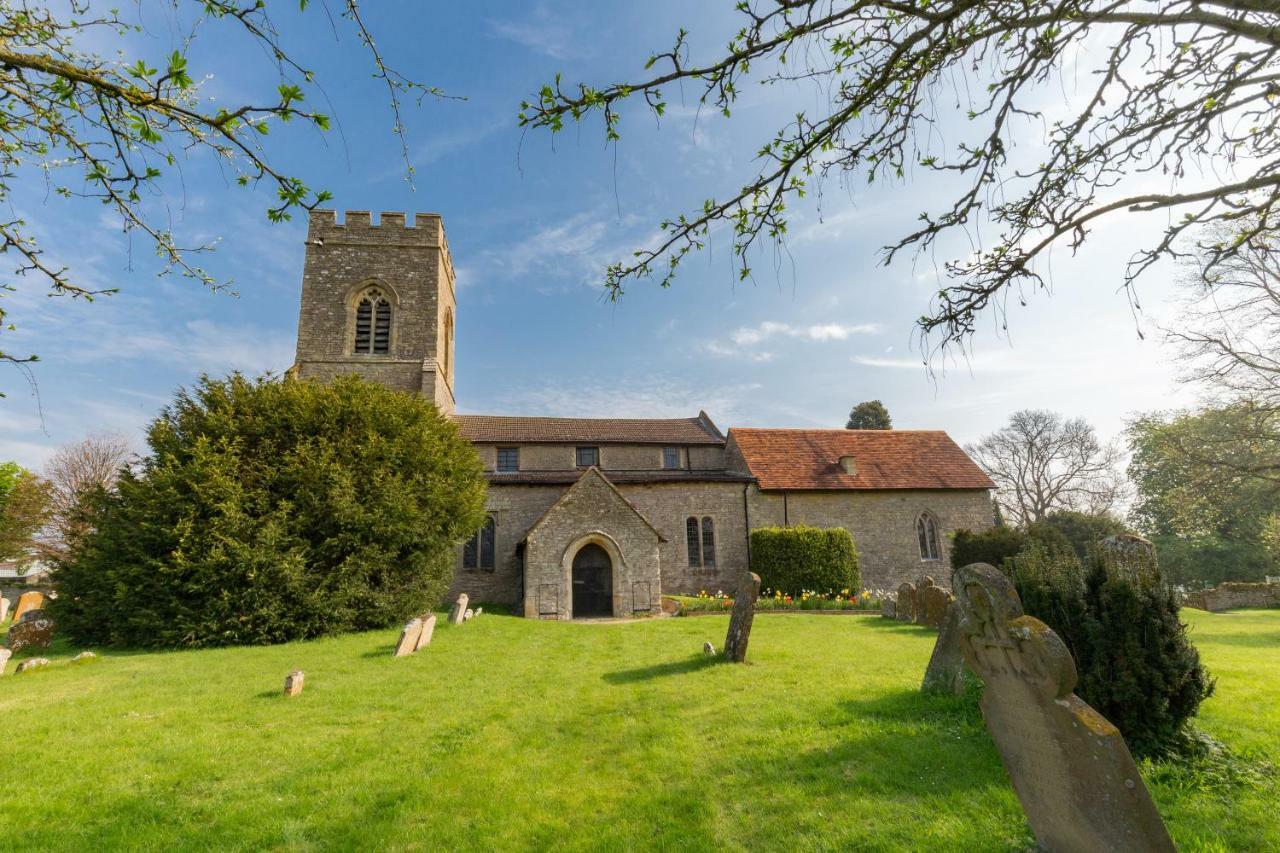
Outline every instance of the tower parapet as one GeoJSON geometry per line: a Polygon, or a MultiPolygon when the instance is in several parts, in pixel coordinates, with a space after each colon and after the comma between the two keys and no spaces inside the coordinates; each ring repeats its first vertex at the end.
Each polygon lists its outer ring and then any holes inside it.
{"type": "Polygon", "coordinates": [[[448,413],[454,410],[454,273],[440,214],[416,213],[410,223],[402,212],[382,212],[376,224],[369,211],[346,211],[340,223],[335,210],[313,210],[308,225],[295,367],[302,378],[326,379],[352,371],[396,389],[427,396],[448,413]]]}

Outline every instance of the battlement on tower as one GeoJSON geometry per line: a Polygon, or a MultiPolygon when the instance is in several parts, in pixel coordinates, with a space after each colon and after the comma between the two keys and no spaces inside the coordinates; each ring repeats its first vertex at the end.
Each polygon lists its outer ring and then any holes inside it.
{"type": "Polygon", "coordinates": [[[371,211],[351,210],[342,213],[343,222],[338,222],[338,210],[318,209],[310,212],[308,242],[315,245],[314,241],[346,243],[396,245],[414,245],[432,247],[443,247],[442,216],[437,213],[414,213],[412,221],[408,221],[404,212],[383,212],[378,215],[378,221],[374,223],[371,211]]]}

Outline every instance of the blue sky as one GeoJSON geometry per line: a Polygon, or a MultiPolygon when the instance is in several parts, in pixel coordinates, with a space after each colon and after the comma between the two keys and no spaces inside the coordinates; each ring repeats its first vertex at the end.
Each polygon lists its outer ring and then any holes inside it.
{"type": "MultiPolygon", "coordinates": [[[[822,98],[812,87],[750,88],[730,121],[696,108],[695,91],[667,93],[673,107],[661,125],[634,111],[624,115],[622,145],[607,149],[594,121],[552,137],[516,128],[519,102],[555,75],[601,83],[638,74],[651,51],[667,49],[678,26],[689,27],[695,53],[724,42],[736,22],[730,4],[604,4],[549,1],[532,3],[367,3],[366,17],[391,65],[468,100],[425,101],[404,111],[417,187],[407,186],[387,104],[353,36],[339,25],[339,42],[322,10],[282,17],[286,45],[318,75],[317,99],[337,120],[328,135],[297,127],[277,128],[267,142],[270,154],[347,209],[441,212],[458,270],[457,390],[460,411],[588,416],[689,416],[704,407],[721,426],[841,426],[852,403],[879,397],[901,428],[943,428],[963,443],[999,427],[1017,408],[1044,407],[1086,417],[1108,436],[1119,433],[1127,415],[1189,401],[1157,329],[1173,315],[1173,270],[1159,268],[1140,282],[1143,311],[1136,316],[1119,290],[1119,271],[1136,241],[1160,225],[1148,219],[1111,219],[1077,257],[1053,257],[1054,294],[1010,310],[1008,335],[989,317],[967,357],[936,365],[932,379],[922,366],[912,326],[939,283],[934,264],[968,245],[956,239],[929,257],[879,266],[877,248],[912,227],[916,216],[946,192],[931,175],[919,175],[899,185],[829,185],[795,213],[785,253],[768,249],[755,259],[756,281],[735,283],[723,234],[713,239],[711,251],[690,259],[671,290],[635,283],[618,305],[602,299],[602,271],[650,238],[659,219],[731,191],[771,129],[822,98]]],[[[105,429],[135,438],[176,389],[204,373],[283,371],[293,358],[305,223],[268,224],[264,193],[238,188],[209,158],[192,157],[149,203],[191,244],[216,239],[219,248],[202,261],[219,278],[233,280],[235,296],[157,273],[151,246],[126,236],[102,207],[47,197],[43,187],[27,184],[14,193],[13,211],[27,219],[49,253],[94,287],[120,287],[120,294],[88,304],[49,298],[30,282],[3,298],[19,331],[6,334],[6,349],[39,352],[37,400],[16,370],[0,370],[0,456],[38,467],[56,445],[105,429]]],[[[190,59],[208,97],[231,103],[268,96],[274,85],[260,52],[213,26],[203,32],[190,59]]],[[[165,11],[145,16],[146,33],[128,47],[154,58],[170,53],[182,31],[165,11]]]]}

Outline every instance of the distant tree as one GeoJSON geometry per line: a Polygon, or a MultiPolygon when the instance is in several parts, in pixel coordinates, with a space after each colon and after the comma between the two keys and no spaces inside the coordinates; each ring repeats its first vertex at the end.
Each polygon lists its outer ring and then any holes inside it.
{"type": "MultiPolygon", "coordinates": [[[[148,202],[162,195],[160,181],[181,162],[201,152],[211,155],[242,185],[264,182],[275,189],[276,203],[266,211],[272,221],[327,200],[329,193],[313,190],[266,155],[261,137],[293,120],[321,131],[329,128],[329,116],[307,105],[305,95],[320,90],[312,72],[296,61],[262,0],[175,0],[171,3],[138,3],[137,21],[146,21],[150,6],[173,28],[175,49],[166,55],[126,55],[137,46],[149,53],[160,39],[128,37],[145,30],[103,4],[74,0],[60,4],[37,4],[22,0],[0,0],[0,87],[5,105],[0,130],[0,203],[11,208],[14,188],[23,184],[60,198],[92,200],[106,206],[128,232],[139,234],[152,243],[167,267],[216,288],[222,283],[198,266],[191,256],[212,246],[187,247],[171,232],[169,207],[148,202]],[[201,85],[218,70],[217,59],[236,55],[225,47],[235,44],[262,51],[276,66],[265,82],[269,95],[224,88],[217,99],[202,96],[201,85]],[[197,69],[187,61],[191,53],[215,64],[197,69]],[[92,46],[101,44],[121,53],[103,57],[92,46]],[[193,50],[207,40],[217,47],[208,51],[193,50]]],[[[90,299],[114,290],[95,290],[45,255],[24,219],[0,220],[0,251],[15,258],[14,274],[41,278],[52,293],[90,299]]],[[[401,97],[444,94],[405,77],[387,65],[363,21],[358,0],[339,0],[340,16],[368,56],[372,78],[386,88],[393,116],[389,125],[398,136],[408,165],[400,113],[401,97]]],[[[0,361],[21,364],[37,359],[0,348],[0,361]]],[[[0,332],[6,328],[4,307],[0,307],[0,332]]],[[[0,282],[0,290],[15,290],[17,285],[0,282]]]]}
{"type": "Polygon", "coordinates": [[[12,462],[0,463],[0,559],[7,559],[19,556],[36,545],[38,535],[47,520],[49,499],[46,485],[38,476],[12,462]]]}
{"type": "Polygon", "coordinates": [[[93,434],[78,442],[60,447],[44,469],[44,478],[49,487],[50,501],[49,534],[46,546],[52,556],[65,558],[88,530],[88,501],[98,490],[110,490],[133,454],[128,440],[116,434],[93,434]]]}
{"type": "Polygon", "coordinates": [[[761,241],[786,239],[791,207],[834,177],[843,189],[868,182],[943,175],[935,209],[920,214],[917,227],[886,247],[886,263],[902,250],[929,251],[956,228],[967,231],[965,256],[946,263],[947,282],[918,323],[944,345],[971,334],[983,313],[1047,290],[1048,258],[1061,246],[1075,250],[1111,216],[1151,212],[1166,229],[1151,245],[1140,248],[1117,278],[1126,286],[1174,247],[1179,236],[1199,223],[1224,221],[1271,236],[1280,228],[1280,122],[1274,103],[1280,41],[1280,6],[1260,0],[1177,0],[1129,2],[1110,0],[905,0],[889,3],[860,0],[745,0],[735,6],[742,20],[722,48],[696,59],[681,28],[672,49],[650,56],[644,75],[603,86],[549,82],[521,109],[520,122],[555,132],[592,114],[601,115],[606,143],[620,139],[624,101],[636,101],[660,120],[673,93],[727,117],[750,82],[772,87],[796,81],[814,86],[815,100],[799,95],[785,125],[756,145],[758,168],[747,167],[726,194],[662,221],[659,237],[607,270],[606,284],[615,299],[630,280],[653,275],[667,286],[688,252],[701,250],[723,225],[741,278],[751,276],[749,251],[761,241]]]}
{"type": "Polygon", "coordinates": [[[871,400],[857,404],[851,411],[845,428],[850,430],[861,429],[887,430],[892,429],[892,421],[888,411],[880,400],[871,400]]]}
{"type": "Polygon", "coordinates": [[[1117,446],[1100,442],[1093,427],[1082,419],[1066,419],[1059,414],[1043,410],[1023,410],[1012,414],[1009,424],[965,449],[996,483],[998,500],[1014,524],[1022,525],[1041,520],[1056,510],[1075,510],[1091,513],[1107,512],[1117,505],[1123,493],[1124,480],[1119,468],[1121,453],[1117,446]]]}
{"type": "Polygon", "coordinates": [[[204,379],[191,391],[181,391],[147,430],[148,453],[134,470],[123,469],[114,492],[96,491],[89,531],[68,561],[57,563],[53,578],[59,595],[51,606],[62,630],[79,644],[164,647],[273,643],[390,625],[439,605],[453,577],[457,544],[483,523],[486,486],[479,457],[454,424],[429,401],[351,376],[323,384],[293,379],[252,381],[236,375],[224,380],[204,379]]]}

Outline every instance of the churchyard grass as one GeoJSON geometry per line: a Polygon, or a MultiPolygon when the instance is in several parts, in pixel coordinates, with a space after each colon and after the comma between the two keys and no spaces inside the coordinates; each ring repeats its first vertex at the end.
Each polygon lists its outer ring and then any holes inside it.
{"type": "MultiPolygon", "coordinates": [[[[108,653],[86,665],[65,665],[74,650],[57,640],[49,669],[0,679],[0,714],[10,722],[6,770],[0,777],[0,845],[7,849],[435,849],[812,848],[1020,850],[1033,842],[972,698],[928,697],[917,691],[935,636],[924,628],[877,618],[832,619],[813,616],[756,619],[746,666],[725,665],[701,654],[703,640],[722,644],[729,616],[590,625],[531,621],[488,614],[464,625],[446,625],[442,614],[432,644],[411,657],[391,658],[400,628],[283,646],[141,654],[108,653]],[[295,668],[307,673],[301,696],[282,696],[284,677],[295,668]]],[[[1202,707],[1201,727],[1245,760],[1144,769],[1159,810],[1180,850],[1280,850],[1280,779],[1256,768],[1280,765],[1280,610],[1212,614],[1183,611],[1219,689],[1202,707]]]]}

